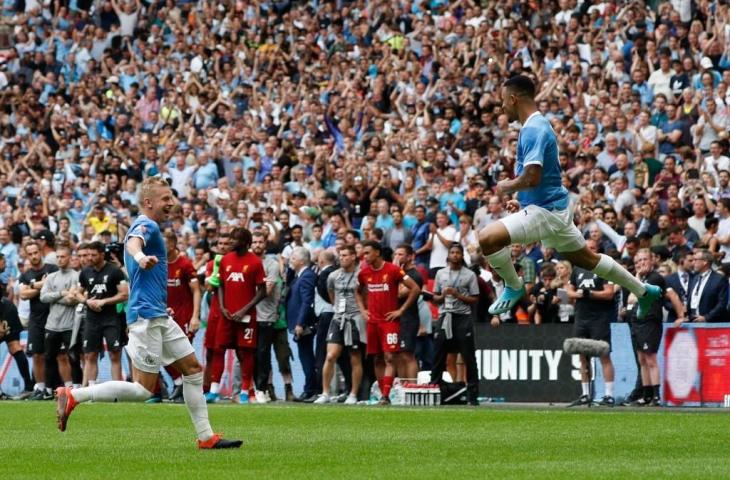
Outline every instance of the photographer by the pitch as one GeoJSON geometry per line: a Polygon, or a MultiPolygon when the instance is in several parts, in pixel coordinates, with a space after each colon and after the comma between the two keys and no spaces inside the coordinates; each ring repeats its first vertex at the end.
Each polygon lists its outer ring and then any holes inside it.
{"type": "Polygon", "coordinates": [[[473,305],[478,302],[479,288],[476,275],[464,265],[462,244],[452,242],[448,251],[447,266],[436,273],[432,301],[439,305],[439,320],[435,327],[433,336],[435,353],[434,364],[431,374],[431,383],[441,383],[448,353],[460,353],[465,364],[467,381],[467,395],[469,404],[477,406],[478,388],[478,373],[475,352],[473,305]]]}
{"type": "MultiPolygon", "coordinates": [[[[611,345],[611,332],[610,323],[616,309],[614,301],[614,285],[591,272],[581,268],[575,268],[572,273],[570,282],[566,287],[568,297],[575,302],[575,314],[574,337],[605,341],[611,345]]],[[[613,396],[614,376],[614,369],[609,353],[600,358],[605,386],[605,392],[600,404],[607,406],[615,406],[615,401],[613,396]]],[[[593,400],[590,395],[590,380],[591,374],[588,360],[585,355],[580,355],[582,395],[575,401],[570,406],[589,405],[593,400]]],[[[585,245],[591,250],[597,253],[597,246],[594,240],[588,239],[585,245]]]]}

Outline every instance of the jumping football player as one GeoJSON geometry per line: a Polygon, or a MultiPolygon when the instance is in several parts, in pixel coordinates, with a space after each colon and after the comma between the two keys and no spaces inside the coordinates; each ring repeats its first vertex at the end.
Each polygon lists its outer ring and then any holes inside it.
{"type": "Polygon", "coordinates": [[[526,245],[540,240],[545,247],[552,247],[575,266],[588,270],[600,277],[627,289],[638,298],[638,318],[643,318],[661,295],[660,287],[647,283],[642,283],[608,255],[594,253],[586,247],[585,239],[573,222],[573,216],[569,206],[568,190],[562,185],[556,136],[548,119],[539,112],[535,103],[535,86],[531,79],[520,74],[507,80],[502,87],[503,110],[511,121],[518,120],[522,125],[517,145],[516,178],[498,182],[495,193],[501,197],[518,192],[517,199],[510,199],[506,206],[511,215],[490,224],[479,232],[480,245],[490,264],[505,282],[505,287],[501,295],[489,308],[489,314],[497,315],[510,311],[525,294],[525,288],[514,267],[511,257],[509,246],[513,244],[526,245]]]}

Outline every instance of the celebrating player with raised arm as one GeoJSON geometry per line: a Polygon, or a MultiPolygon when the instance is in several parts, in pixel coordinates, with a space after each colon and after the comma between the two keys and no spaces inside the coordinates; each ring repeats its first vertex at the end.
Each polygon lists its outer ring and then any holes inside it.
{"type": "Polygon", "coordinates": [[[640,282],[608,255],[594,253],[587,248],[585,240],[573,222],[573,217],[569,205],[568,191],[562,186],[556,136],[549,122],[537,109],[534,98],[535,86],[530,78],[520,75],[508,79],[503,85],[501,91],[504,112],[511,121],[519,120],[522,125],[517,146],[516,179],[499,181],[495,192],[501,196],[518,192],[517,200],[509,199],[507,207],[512,214],[485,227],[479,234],[480,245],[490,264],[505,282],[505,290],[489,309],[490,314],[495,315],[510,311],[525,293],[525,289],[515,270],[508,247],[515,243],[524,245],[541,240],[544,246],[553,248],[574,265],[590,271],[600,277],[626,288],[638,298],[638,317],[643,318],[661,295],[661,289],[654,285],[640,282]]]}
{"type": "Polygon", "coordinates": [[[187,337],[180,327],[167,313],[167,258],[164,240],[158,224],[167,219],[175,201],[170,186],[161,178],[148,178],[142,184],[139,196],[139,202],[142,213],[131,226],[125,240],[125,262],[130,280],[130,291],[127,315],[129,334],[128,352],[132,361],[135,382],[113,381],[73,390],[65,387],[57,389],[57,406],[58,426],[61,431],[65,430],[69,416],[79,403],[90,401],[103,402],[130,401],[142,402],[151,397],[161,366],[171,365],[183,374],[184,399],[197,433],[199,449],[239,448],[243,442],[237,440],[227,440],[212,432],[208,419],[208,413],[202,389],[203,379],[202,368],[195,357],[194,350],[187,337]]]}

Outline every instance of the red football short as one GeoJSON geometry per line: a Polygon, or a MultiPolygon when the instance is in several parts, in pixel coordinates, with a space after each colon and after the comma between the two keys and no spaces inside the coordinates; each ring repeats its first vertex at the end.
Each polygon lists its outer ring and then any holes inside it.
{"type": "Polygon", "coordinates": [[[213,349],[216,345],[216,340],[218,324],[221,322],[222,316],[219,308],[215,308],[211,307],[209,311],[208,320],[204,340],[204,345],[206,349],[213,349]]]}
{"type": "Polygon", "coordinates": [[[215,340],[214,348],[223,350],[228,349],[255,349],[257,345],[257,324],[255,319],[248,323],[244,323],[234,322],[221,317],[218,322],[215,340]]]}
{"type": "Polygon", "coordinates": [[[400,322],[396,321],[388,322],[379,321],[377,322],[367,322],[366,326],[367,344],[367,355],[377,355],[385,352],[394,353],[400,352],[400,322]]]}

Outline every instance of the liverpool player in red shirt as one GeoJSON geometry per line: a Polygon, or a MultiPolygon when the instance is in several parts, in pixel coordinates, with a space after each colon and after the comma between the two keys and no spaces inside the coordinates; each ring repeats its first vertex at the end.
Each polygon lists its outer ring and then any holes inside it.
{"type": "MultiPolygon", "coordinates": [[[[211,378],[214,377],[220,379],[224,369],[225,350],[216,354],[215,349],[217,328],[222,316],[221,314],[217,290],[217,285],[212,285],[208,282],[213,272],[215,260],[215,256],[206,265],[206,287],[209,292],[209,309],[207,325],[205,333],[204,344],[206,351],[206,364],[204,376],[204,389],[206,392],[206,401],[211,404],[219,399],[219,384],[211,385],[211,378]]],[[[220,233],[217,240],[215,253],[222,256],[231,251],[231,240],[228,235],[220,233]]]]}
{"type": "Polygon", "coordinates": [[[356,300],[366,321],[367,343],[367,355],[376,355],[375,369],[382,395],[380,405],[390,405],[389,394],[392,386],[397,358],[400,351],[400,318],[417,299],[420,289],[416,282],[405,274],[403,270],[391,263],[384,261],[382,257],[382,246],[376,241],[367,241],[363,244],[363,256],[366,263],[358,275],[358,288],[356,292],[356,300]],[[409,289],[409,293],[404,303],[399,307],[398,291],[401,283],[409,289]]]}
{"type": "MultiPolygon", "coordinates": [[[[216,336],[216,350],[235,349],[240,365],[242,377],[242,385],[239,399],[241,404],[246,404],[253,393],[253,379],[257,341],[256,306],[266,295],[265,284],[265,273],[262,260],[248,250],[252,240],[252,234],[245,228],[237,228],[232,234],[235,245],[232,252],[225,255],[220,264],[219,274],[220,274],[219,300],[222,316],[216,336]]],[[[212,378],[212,381],[219,381],[219,378],[212,378]]]]}
{"type": "MultiPolygon", "coordinates": [[[[176,322],[187,335],[191,343],[200,326],[200,317],[199,313],[201,297],[200,289],[195,269],[190,259],[180,253],[177,247],[177,237],[173,230],[167,230],[164,235],[166,243],[168,266],[168,281],[167,285],[168,301],[168,306],[173,312],[173,317],[176,322]]],[[[170,397],[171,401],[182,403],[183,399],[182,377],[178,371],[169,365],[166,369],[173,379],[175,387],[170,397]]]]}

